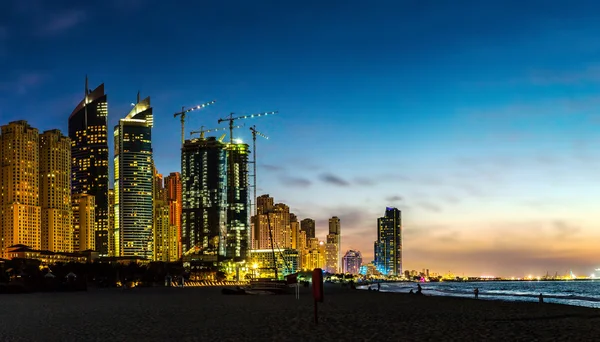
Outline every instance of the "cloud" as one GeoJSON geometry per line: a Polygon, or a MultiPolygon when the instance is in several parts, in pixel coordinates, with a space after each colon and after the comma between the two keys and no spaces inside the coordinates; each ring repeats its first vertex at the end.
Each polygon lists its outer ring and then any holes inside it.
{"type": "Polygon", "coordinates": [[[354,180],[356,184],[366,186],[372,186],[376,184],[377,183],[373,180],[366,178],[359,177],[354,180]]]}
{"type": "Polygon", "coordinates": [[[426,210],[433,212],[441,212],[442,210],[443,209],[439,206],[435,204],[428,202],[423,201],[417,203],[418,206],[426,210]]]}
{"type": "Polygon", "coordinates": [[[284,168],[280,166],[273,165],[267,164],[261,164],[261,167],[268,171],[280,171],[284,170],[284,168]]]}
{"type": "Polygon", "coordinates": [[[403,200],[403,197],[396,195],[392,195],[394,196],[389,196],[385,198],[386,201],[390,203],[398,202],[403,200]]]}
{"type": "Polygon", "coordinates": [[[86,18],[86,12],[82,10],[68,10],[54,15],[48,23],[40,27],[39,34],[43,36],[57,35],[68,30],[73,28],[83,22],[86,18]]]}
{"type": "Polygon", "coordinates": [[[566,239],[571,238],[582,230],[581,229],[580,227],[569,224],[566,222],[562,220],[554,220],[556,221],[552,222],[552,226],[556,233],[556,238],[561,239],[566,239]]]}
{"type": "Polygon", "coordinates": [[[283,176],[283,177],[279,178],[282,183],[282,184],[294,187],[307,187],[313,184],[310,180],[304,178],[298,177],[283,176]]]}
{"type": "Polygon", "coordinates": [[[0,82],[0,90],[7,92],[12,92],[16,93],[20,95],[26,94],[30,89],[40,86],[48,78],[48,74],[37,72],[26,72],[19,74],[16,78],[11,81],[5,82],[0,82]]]}
{"type": "Polygon", "coordinates": [[[341,187],[346,187],[351,185],[351,183],[335,175],[328,173],[320,175],[320,179],[324,182],[333,185],[341,187]]]}

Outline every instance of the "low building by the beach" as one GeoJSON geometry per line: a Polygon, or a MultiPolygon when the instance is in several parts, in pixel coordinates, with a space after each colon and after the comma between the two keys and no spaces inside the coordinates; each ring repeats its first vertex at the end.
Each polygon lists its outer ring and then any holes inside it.
{"type": "Polygon", "coordinates": [[[279,277],[298,272],[300,263],[300,256],[298,251],[294,249],[275,250],[269,249],[257,249],[250,252],[251,263],[254,274],[254,278],[275,278],[275,271],[274,267],[275,265],[279,277]],[[275,254],[275,258],[276,262],[274,262],[273,254],[275,254]]]}

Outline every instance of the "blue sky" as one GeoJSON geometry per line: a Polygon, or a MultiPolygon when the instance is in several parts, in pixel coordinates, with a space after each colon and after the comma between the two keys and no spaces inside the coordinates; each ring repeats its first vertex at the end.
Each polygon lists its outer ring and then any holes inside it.
{"type": "Polygon", "coordinates": [[[171,115],[180,109],[216,99],[217,104],[188,116],[187,131],[204,126],[217,127],[217,119],[233,112],[241,115],[278,109],[279,115],[244,122],[246,126],[235,134],[250,142],[247,126],[254,124],[271,139],[259,141],[259,189],[291,207],[301,218],[317,218],[319,235],[325,236],[327,218],[336,215],[342,218],[343,249],[358,248],[370,261],[377,219],[388,206],[396,206],[404,212],[404,268],[458,273],[515,275],[575,272],[586,275],[599,265],[597,198],[600,189],[598,151],[600,56],[598,5],[593,1],[550,2],[524,1],[303,1],[208,1],[185,5],[181,2],[116,0],[99,2],[11,0],[0,2],[0,123],[24,118],[40,129],[59,128],[66,132],[68,116],[81,97],[85,75],[89,75],[91,88],[104,81],[109,98],[110,128],[126,114],[139,89],[143,97],[151,96],[155,114],[154,145],[156,166],[163,174],[179,170],[179,121],[171,115]]]}

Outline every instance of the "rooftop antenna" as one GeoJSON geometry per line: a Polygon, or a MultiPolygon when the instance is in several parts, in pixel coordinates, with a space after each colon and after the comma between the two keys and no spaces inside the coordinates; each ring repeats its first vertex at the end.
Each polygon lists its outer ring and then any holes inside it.
{"type": "Polygon", "coordinates": [[[141,102],[140,101],[140,92],[138,89],[137,98],[137,103],[141,102]]]}

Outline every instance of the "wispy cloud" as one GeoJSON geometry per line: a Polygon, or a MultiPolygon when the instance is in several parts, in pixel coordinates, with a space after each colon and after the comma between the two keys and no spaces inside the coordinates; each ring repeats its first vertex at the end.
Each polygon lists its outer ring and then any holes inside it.
{"type": "Polygon", "coordinates": [[[285,169],[283,167],[269,164],[261,164],[260,166],[266,170],[269,171],[281,171],[285,169]]]}
{"type": "Polygon", "coordinates": [[[325,173],[327,174],[321,174],[319,178],[324,182],[333,185],[341,187],[346,187],[351,185],[351,183],[340,177],[329,173],[325,173]]]}
{"type": "Polygon", "coordinates": [[[69,11],[64,11],[54,14],[51,18],[46,24],[41,26],[39,31],[39,35],[46,36],[50,36],[59,34],[64,32],[75,27],[81,23],[86,19],[86,12],[82,10],[67,10],[69,11]]]}
{"type": "Polygon", "coordinates": [[[21,95],[25,94],[33,88],[37,87],[43,83],[48,77],[48,75],[43,73],[37,72],[27,72],[19,74],[13,81],[0,82],[0,90],[7,92],[15,93],[21,95]]]}
{"type": "Polygon", "coordinates": [[[422,201],[417,203],[418,206],[426,210],[433,212],[441,212],[442,210],[442,208],[440,206],[430,202],[422,201]]]}
{"type": "Polygon", "coordinates": [[[386,201],[390,203],[393,203],[398,202],[403,200],[403,197],[396,195],[392,195],[394,196],[389,196],[385,198],[386,201]]]}
{"type": "Polygon", "coordinates": [[[282,176],[280,179],[281,183],[288,186],[297,187],[307,187],[313,184],[311,181],[307,179],[299,177],[286,176],[282,176]]]}

